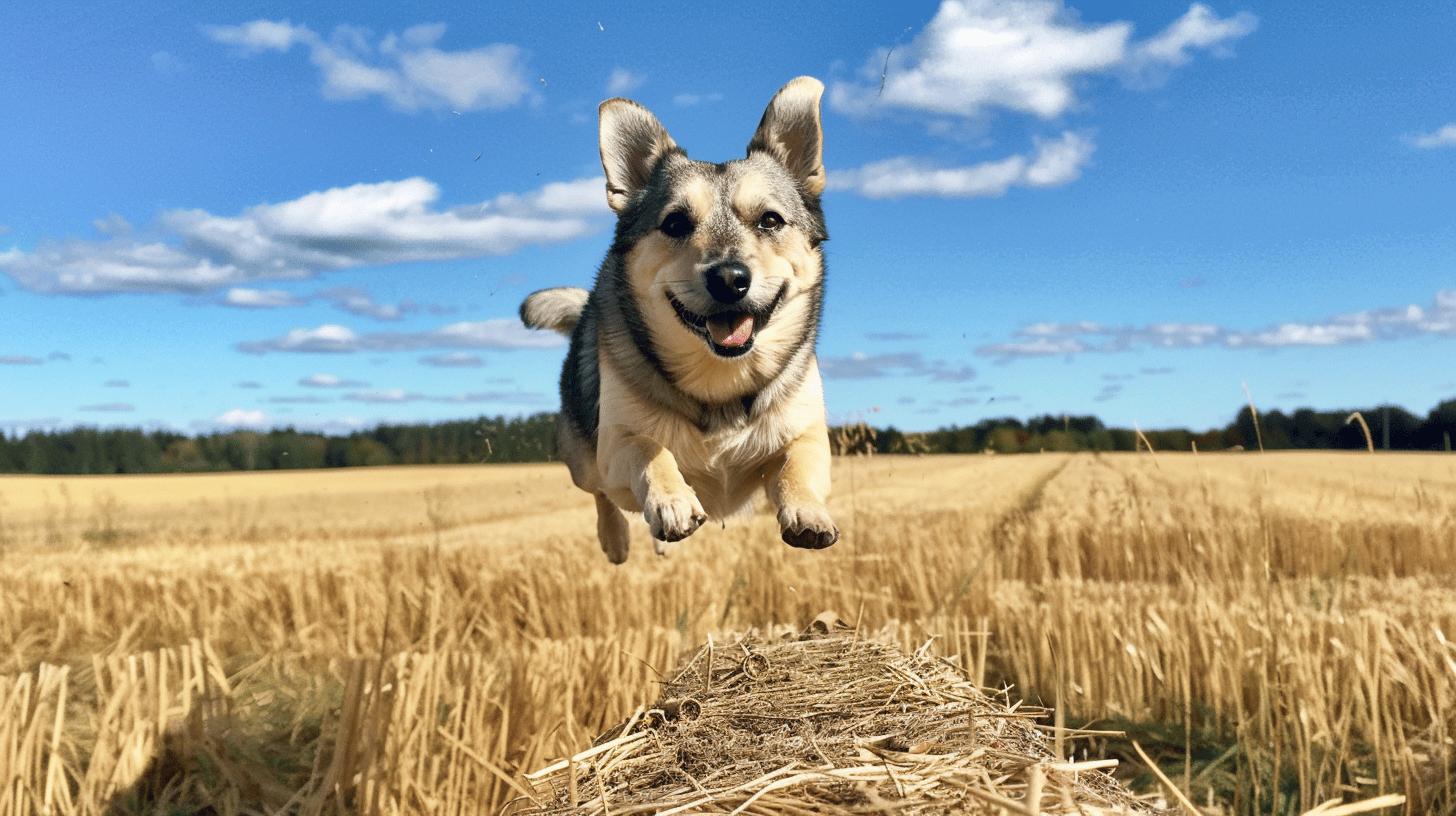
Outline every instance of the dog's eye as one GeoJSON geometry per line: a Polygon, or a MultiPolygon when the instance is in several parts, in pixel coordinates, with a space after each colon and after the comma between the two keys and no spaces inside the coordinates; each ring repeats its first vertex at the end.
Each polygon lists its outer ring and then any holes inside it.
{"type": "Polygon", "coordinates": [[[691,219],[684,213],[680,211],[676,211],[666,216],[660,225],[659,230],[669,237],[677,239],[685,237],[693,232],[695,226],[691,219]]]}
{"type": "Polygon", "coordinates": [[[765,211],[760,217],[757,223],[757,227],[761,230],[770,232],[775,231],[784,226],[785,222],[781,215],[774,211],[765,211]]]}

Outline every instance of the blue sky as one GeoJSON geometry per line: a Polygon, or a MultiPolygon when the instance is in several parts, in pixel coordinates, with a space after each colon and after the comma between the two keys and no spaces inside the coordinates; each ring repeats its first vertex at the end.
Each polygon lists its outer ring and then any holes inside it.
{"type": "Polygon", "coordinates": [[[825,80],[829,294],[820,353],[831,416],[919,429],[1007,414],[1096,413],[1117,424],[1210,426],[1228,421],[1247,384],[1262,408],[1400,403],[1422,413],[1456,390],[1456,59],[1456,7],[1444,2],[1402,4],[1400,14],[1366,15],[1359,6],[1060,3],[989,0],[968,3],[775,6],[723,13],[676,4],[493,7],[437,4],[426,14],[400,4],[157,4],[0,7],[0,430],[80,424],[163,426],[189,430],[290,424],[336,432],[377,422],[552,410],[563,345],[521,328],[513,315],[524,294],[546,285],[589,285],[611,227],[596,154],[595,105],[608,95],[628,95],[651,107],[694,158],[737,158],[774,89],[799,73],[825,80]]]}

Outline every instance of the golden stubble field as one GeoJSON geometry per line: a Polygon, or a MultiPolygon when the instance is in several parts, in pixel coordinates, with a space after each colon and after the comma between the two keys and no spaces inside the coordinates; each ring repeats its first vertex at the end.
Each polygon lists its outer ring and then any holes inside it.
{"type": "MultiPolygon", "coordinates": [[[[910,648],[930,638],[984,684],[1036,704],[1060,704],[1069,722],[1130,733],[1207,813],[1296,813],[1329,799],[1404,793],[1409,813],[1450,812],[1456,794],[1456,457],[1428,454],[1162,454],[843,458],[836,463],[834,508],[845,536],[831,551],[799,552],[782,545],[767,513],[701,531],[665,559],[654,556],[639,521],[629,564],[613,569],[596,548],[592,505],[558,466],[483,466],[145,477],[0,477],[0,813],[485,813],[520,795],[520,774],[572,752],[654,695],[656,675],[707,635],[774,623],[802,623],[829,608],[867,628],[891,627],[910,648]]],[[[1130,758],[1128,739],[1076,739],[1076,752],[1130,758]]],[[[1123,776],[1145,791],[1153,784],[1125,762],[1123,776]]]]}

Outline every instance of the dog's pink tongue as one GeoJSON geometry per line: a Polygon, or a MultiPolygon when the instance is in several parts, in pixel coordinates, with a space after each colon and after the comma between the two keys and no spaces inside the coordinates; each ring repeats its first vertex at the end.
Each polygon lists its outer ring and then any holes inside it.
{"type": "Polygon", "coordinates": [[[714,316],[707,321],[707,326],[714,343],[720,346],[730,348],[744,346],[752,337],[754,326],[753,316],[746,314],[730,316],[714,316]]]}

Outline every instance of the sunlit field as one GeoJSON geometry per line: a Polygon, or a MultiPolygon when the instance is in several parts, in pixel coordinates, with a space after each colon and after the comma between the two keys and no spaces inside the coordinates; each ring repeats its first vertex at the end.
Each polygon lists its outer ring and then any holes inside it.
{"type": "Polygon", "coordinates": [[[1140,792],[1158,788],[1130,748],[1135,738],[1205,813],[1299,813],[1329,799],[1405,794],[1409,814],[1449,811],[1456,802],[1456,458],[1439,454],[1150,454],[839,458],[832,506],[845,536],[830,551],[795,551],[782,544],[768,512],[702,530],[661,559],[638,521],[628,564],[612,568],[596,546],[593,505],[558,465],[395,468],[225,475],[0,478],[0,814],[60,813],[483,813],[530,792],[521,775],[574,752],[656,694],[658,674],[706,637],[779,622],[801,625],[828,608],[869,630],[889,627],[911,649],[928,639],[983,685],[1047,708],[1059,704],[1069,724],[1127,734],[1069,741],[1076,754],[1122,758],[1119,776],[1140,792]]]}

